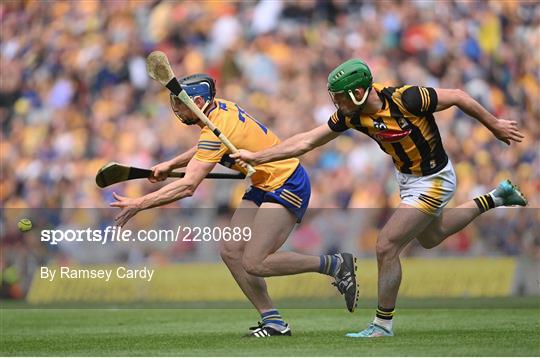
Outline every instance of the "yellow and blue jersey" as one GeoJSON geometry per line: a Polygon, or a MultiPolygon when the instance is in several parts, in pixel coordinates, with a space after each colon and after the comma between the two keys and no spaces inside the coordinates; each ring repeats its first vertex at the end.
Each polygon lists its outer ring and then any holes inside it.
{"type": "MultiPolygon", "coordinates": [[[[262,164],[255,167],[256,171],[251,177],[252,183],[251,189],[244,195],[243,199],[253,201],[259,206],[264,202],[278,202],[295,214],[300,222],[308,205],[310,194],[309,178],[299,163],[297,157],[273,162],[262,164]]],[[[214,105],[207,115],[215,125],[237,148],[257,152],[279,144],[279,138],[269,129],[250,115],[235,103],[223,99],[215,98],[214,105]]],[[[201,132],[194,158],[200,161],[214,163],[220,163],[242,172],[247,172],[228,157],[230,151],[215,135],[208,127],[204,127],[201,132]]]]}
{"type": "MultiPolygon", "coordinates": [[[[252,185],[242,199],[252,201],[259,206],[264,202],[276,202],[290,210],[300,221],[306,211],[311,193],[311,189],[308,176],[297,158],[291,158],[259,165],[255,167],[256,172],[251,178],[252,185]]],[[[280,143],[279,138],[269,129],[250,115],[235,103],[223,99],[215,98],[214,106],[207,115],[210,120],[237,148],[257,152],[280,143]]],[[[201,131],[194,158],[203,162],[220,163],[245,173],[245,169],[237,165],[229,157],[230,152],[208,127],[204,127],[201,131]]]]}
{"type": "MultiPolygon", "coordinates": [[[[208,113],[208,117],[237,148],[244,149],[254,152],[260,151],[278,144],[280,140],[274,133],[247,113],[235,103],[221,99],[216,98],[214,108],[208,113]]],[[[299,163],[298,158],[292,158],[259,165],[255,168],[256,172],[251,178],[253,186],[266,191],[272,191],[282,186],[295,170],[299,163]]],[[[221,163],[227,162],[227,155],[231,153],[227,148],[214,134],[208,127],[204,127],[201,132],[194,158],[202,162],[221,163]]],[[[245,172],[240,166],[232,165],[233,170],[245,172]]]]}

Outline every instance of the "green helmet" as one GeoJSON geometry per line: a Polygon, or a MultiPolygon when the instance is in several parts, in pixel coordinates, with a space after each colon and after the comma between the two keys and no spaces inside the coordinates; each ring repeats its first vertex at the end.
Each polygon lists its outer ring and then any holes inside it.
{"type": "Polygon", "coordinates": [[[370,70],[366,63],[359,59],[350,59],[336,67],[328,76],[328,90],[331,94],[336,93],[347,92],[351,98],[352,101],[357,105],[362,105],[365,101],[371,89],[373,78],[370,70]],[[360,102],[354,96],[353,91],[358,88],[366,89],[364,97],[360,102]]]}

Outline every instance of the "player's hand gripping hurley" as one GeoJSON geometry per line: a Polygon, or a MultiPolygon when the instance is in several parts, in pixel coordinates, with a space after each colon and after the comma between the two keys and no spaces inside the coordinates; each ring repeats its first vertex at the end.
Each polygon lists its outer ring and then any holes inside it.
{"type": "MultiPolygon", "coordinates": [[[[162,51],[155,51],[150,53],[146,60],[147,70],[150,77],[158,82],[171,91],[176,96],[217,136],[232,153],[238,152],[238,150],[229,140],[209,119],[198,107],[181,87],[173,72],[167,57],[162,51]]],[[[252,165],[247,164],[247,177],[250,177],[255,171],[252,165]]]]}

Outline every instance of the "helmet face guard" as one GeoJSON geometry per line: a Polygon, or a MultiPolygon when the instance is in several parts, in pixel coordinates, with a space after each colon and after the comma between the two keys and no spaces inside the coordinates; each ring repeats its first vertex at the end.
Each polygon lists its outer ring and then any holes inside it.
{"type": "Polygon", "coordinates": [[[372,88],[370,85],[370,87],[366,89],[364,94],[362,98],[359,100],[357,100],[354,94],[353,90],[342,91],[338,92],[328,91],[333,102],[337,109],[339,109],[339,107],[335,99],[335,95],[341,93],[347,93],[349,97],[354,104],[358,106],[363,106],[366,101],[372,88]]]}
{"type": "Polygon", "coordinates": [[[181,117],[178,107],[184,106],[186,105],[182,103],[178,97],[171,93],[170,94],[170,102],[171,108],[176,117],[184,124],[189,125],[193,125],[197,123],[199,119],[185,119],[181,117]]]}

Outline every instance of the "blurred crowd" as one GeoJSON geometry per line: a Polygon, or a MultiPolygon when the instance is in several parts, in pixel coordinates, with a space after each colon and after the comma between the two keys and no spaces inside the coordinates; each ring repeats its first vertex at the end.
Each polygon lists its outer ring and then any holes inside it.
{"type": "MultiPolygon", "coordinates": [[[[535,1],[379,1],[267,0],[230,2],[212,1],[9,1],[0,3],[0,73],[1,174],[0,199],[3,208],[102,208],[112,201],[112,189],[99,190],[94,183],[95,172],[109,160],[146,168],[175,156],[195,145],[200,130],[180,124],[170,109],[167,92],[147,77],[144,57],[154,49],[166,52],[177,74],[207,72],[217,79],[218,97],[234,101],[283,139],[326,122],[335,109],[326,90],[326,76],[338,64],[351,57],[363,58],[371,67],[375,82],[391,85],[409,84],[464,89],[496,116],[517,121],[525,137],[523,143],[506,146],[476,121],[455,108],[435,114],[446,149],[456,169],[459,187],[450,207],[491,190],[501,179],[512,178],[529,198],[531,208],[538,208],[540,183],[540,95],[540,5],[535,1]]],[[[370,138],[352,131],[301,158],[312,180],[311,208],[333,208],[342,214],[344,208],[374,208],[357,239],[357,249],[372,253],[377,231],[399,199],[392,162],[370,138]]],[[[530,214],[487,214],[476,227],[447,242],[442,250],[466,254],[481,246],[487,249],[474,252],[516,254],[522,250],[522,233],[538,222],[537,209],[530,214]]],[[[193,197],[170,205],[176,207],[231,208],[238,202],[247,183],[204,181],[193,197]]],[[[329,235],[329,242],[315,239],[325,227],[315,215],[297,230],[297,240],[290,244],[303,251],[332,251],[339,247],[339,238],[329,235]]],[[[114,191],[136,197],[159,187],[141,180],[115,186],[114,191]]]]}

